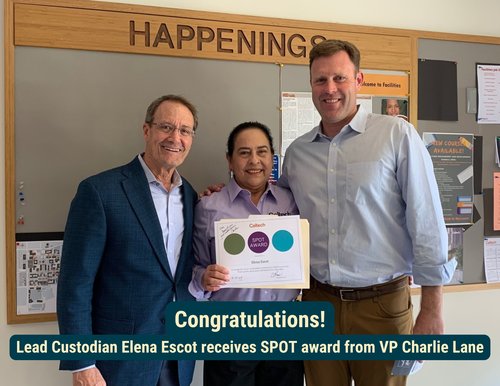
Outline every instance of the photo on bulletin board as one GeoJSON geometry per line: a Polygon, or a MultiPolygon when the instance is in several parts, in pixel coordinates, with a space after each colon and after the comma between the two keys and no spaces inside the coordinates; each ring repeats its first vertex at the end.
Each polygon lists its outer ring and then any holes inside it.
{"type": "Polygon", "coordinates": [[[407,98],[387,96],[381,97],[372,97],[372,111],[375,113],[379,113],[383,115],[387,115],[396,116],[404,119],[409,120],[408,104],[408,100],[407,98]]]}

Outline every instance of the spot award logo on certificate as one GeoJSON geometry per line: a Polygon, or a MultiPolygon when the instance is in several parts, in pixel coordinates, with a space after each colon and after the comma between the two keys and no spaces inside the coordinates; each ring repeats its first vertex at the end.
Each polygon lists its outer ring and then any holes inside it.
{"type": "Polygon", "coordinates": [[[217,263],[230,269],[231,275],[230,282],[224,287],[233,288],[309,288],[309,223],[298,216],[252,216],[247,219],[226,219],[215,222],[216,256],[217,263]]]}

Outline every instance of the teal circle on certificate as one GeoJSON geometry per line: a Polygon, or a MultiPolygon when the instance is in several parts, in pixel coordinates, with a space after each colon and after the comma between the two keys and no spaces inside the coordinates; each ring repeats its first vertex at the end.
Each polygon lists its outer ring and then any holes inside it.
{"type": "Polygon", "coordinates": [[[291,233],[285,230],[280,230],[275,233],[274,234],[272,238],[272,243],[275,249],[281,252],[285,252],[291,249],[294,243],[294,239],[291,233]]]}
{"type": "Polygon", "coordinates": [[[244,250],[245,246],[245,242],[244,237],[237,233],[233,233],[226,237],[224,241],[224,248],[226,252],[232,255],[236,255],[241,253],[244,250]]]}

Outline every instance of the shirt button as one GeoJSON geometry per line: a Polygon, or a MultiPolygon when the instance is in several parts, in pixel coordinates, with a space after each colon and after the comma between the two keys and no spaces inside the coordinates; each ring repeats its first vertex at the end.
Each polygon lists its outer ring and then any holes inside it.
{"type": "Polygon", "coordinates": [[[330,168],[330,172],[334,173],[333,172],[336,170],[334,168],[330,168]]]}
{"type": "Polygon", "coordinates": [[[336,264],[336,261],[334,260],[331,261],[332,264],[336,264]]]}
{"type": "Polygon", "coordinates": [[[332,144],[333,147],[336,147],[337,145],[334,141],[332,144]]]}
{"type": "Polygon", "coordinates": [[[335,234],[336,233],[335,229],[331,229],[331,234],[335,234]]]}
{"type": "Polygon", "coordinates": [[[335,198],[332,198],[331,201],[331,203],[334,203],[335,202],[335,198]]]}

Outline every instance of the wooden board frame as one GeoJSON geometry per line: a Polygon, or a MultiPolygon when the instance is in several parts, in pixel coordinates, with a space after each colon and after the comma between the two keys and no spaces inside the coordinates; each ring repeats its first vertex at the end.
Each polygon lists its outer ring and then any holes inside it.
{"type": "MultiPolygon", "coordinates": [[[[317,38],[337,38],[351,41],[358,46],[362,54],[362,69],[405,71],[409,74],[409,97],[412,122],[416,127],[418,78],[417,69],[419,38],[480,43],[500,45],[500,38],[481,36],[437,33],[421,31],[247,16],[156,7],[81,0],[4,0],[5,101],[5,157],[7,304],[7,320],[8,324],[50,321],[57,319],[55,314],[40,314],[18,315],[16,294],[15,191],[14,52],[15,46],[27,46],[188,57],[284,64],[307,64],[307,53],[317,38]]],[[[445,287],[446,292],[473,290],[499,289],[500,285],[469,284],[445,287]]]]}

